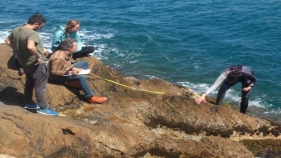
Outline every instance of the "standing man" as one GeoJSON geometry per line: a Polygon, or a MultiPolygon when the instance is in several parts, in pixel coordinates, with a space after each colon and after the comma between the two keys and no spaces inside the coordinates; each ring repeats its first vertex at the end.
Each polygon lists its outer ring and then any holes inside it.
{"type": "Polygon", "coordinates": [[[226,91],[232,86],[239,82],[243,83],[242,84],[242,93],[240,107],[240,112],[245,114],[248,106],[248,98],[251,91],[254,85],[256,84],[257,80],[251,68],[247,66],[238,65],[234,65],[229,67],[228,67],[217,79],[213,85],[202,95],[197,99],[195,100],[197,104],[199,104],[203,101],[205,101],[205,97],[214,90],[221,84],[222,84],[218,92],[217,96],[216,105],[220,105],[222,101],[225,96],[226,91]]]}
{"type": "Polygon", "coordinates": [[[38,109],[37,112],[43,114],[49,115],[58,116],[58,113],[52,110],[47,106],[45,96],[46,86],[48,79],[48,65],[47,67],[48,62],[44,54],[44,50],[42,45],[41,40],[37,31],[43,28],[46,21],[42,15],[38,14],[35,14],[29,17],[28,23],[23,26],[18,27],[14,29],[10,35],[4,41],[14,50],[18,53],[18,60],[20,65],[24,66],[26,76],[26,80],[24,90],[24,95],[26,103],[25,108],[28,109],[38,109]],[[33,93],[33,88],[35,88],[35,93],[37,104],[33,101],[32,97],[33,93]]]}

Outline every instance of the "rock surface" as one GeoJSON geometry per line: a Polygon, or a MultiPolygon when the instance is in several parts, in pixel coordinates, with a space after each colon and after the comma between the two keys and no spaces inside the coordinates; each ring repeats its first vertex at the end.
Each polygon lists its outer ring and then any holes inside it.
{"type": "Polygon", "coordinates": [[[80,89],[63,85],[48,83],[46,94],[47,101],[51,108],[59,111],[60,116],[56,117],[42,115],[30,110],[24,109],[23,91],[25,79],[25,75],[19,76],[12,54],[12,50],[4,44],[0,44],[0,95],[1,99],[0,106],[0,136],[0,154],[9,157],[81,157],[85,158],[90,157],[162,157],[175,158],[179,157],[202,158],[234,158],[281,157],[280,140],[281,125],[271,121],[242,114],[235,110],[225,107],[220,107],[207,103],[197,105],[193,102],[196,94],[184,87],[172,84],[161,79],[141,80],[128,76],[123,75],[103,65],[101,61],[93,57],[78,59],[88,61],[92,70],[91,74],[87,75],[87,79],[96,96],[108,96],[108,101],[103,104],[89,104],[80,89]]]}

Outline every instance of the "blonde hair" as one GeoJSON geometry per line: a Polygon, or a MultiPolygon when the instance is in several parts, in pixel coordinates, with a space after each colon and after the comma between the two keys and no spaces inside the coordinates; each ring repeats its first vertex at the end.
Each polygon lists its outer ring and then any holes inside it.
{"type": "Polygon", "coordinates": [[[69,30],[76,26],[78,24],[80,24],[80,21],[73,19],[69,20],[66,24],[65,31],[67,35],[67,38],[69,38],[69,33],[70,31],[69,30]]]}

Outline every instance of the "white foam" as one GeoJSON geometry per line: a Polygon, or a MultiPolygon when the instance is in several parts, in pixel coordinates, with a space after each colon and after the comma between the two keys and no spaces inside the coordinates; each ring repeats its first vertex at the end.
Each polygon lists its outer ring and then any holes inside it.
{"type": "Polygon", "coordinates": [[[51,48],[53,38],[53,34],[51,33],[42,32],[40,31],[39,33],[43,46],[44,47],[50,51],[51,53],[52,51],[50,50],[51,48]]]}
{"type": "Polygon", "coordinates": [[[119,53],[117,48],[110,48],[107,43],[98,44],[93,41],[103,39],[109,39],[113,37],[114,37],[114,33],[104,33],[106,34],[97,33],[93,31],[88,31],[84,29],[82,30],[79,31],[79,32],[81,36],[82,44],[83,46],[88,45],[92,45],[96,48],[95,49],[94,53],[90,54],[92,55],[99,59],[103,59],[107,60],[108,58],[108,56],[107,56],[109,52],[114,52],[118,54],[118,56],[125,56],[125,54],[119,53]]]}
{"type": "Polygon", "coordinates": [[[270,110],[269,110],[263,113],[263,114],[268,115],[269,114],[273,114],[277,115],[281,114],[281,109],[279,108],[277,109],[272,110],[274,109],[270,110]]]}
{"type": "Polygon", "coordinates": [[[129,63],[137,63],[137,61],[135,60],[133,61],[129,61],[129,63]]]}
{"type": "Polygon", "coordinates": [[[5,43],[5,38],[9,35],[11,30],[1,30],[0,33],[0,43],[5,43]]]}
{"type": "Polygon", "coordinates": [[[155,76],[149,75],[143,75],[150,79],[154,79],[158,77],[155,76]]]}
{"type": "Polygon", "coordinates": [[[114,33],[112,33],[102,34],[91,31],[84,30],[80,30],[79,32],[81,36],[82,39],[92,40],[105,39],[109,39],[113,37],[114,37],[114,33]]]}

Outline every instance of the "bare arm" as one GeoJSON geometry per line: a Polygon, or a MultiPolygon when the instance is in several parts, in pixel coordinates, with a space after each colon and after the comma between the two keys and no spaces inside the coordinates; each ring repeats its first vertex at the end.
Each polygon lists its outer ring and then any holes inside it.
{"type": "Polygon", "coordinates": [[[31,53],[37,57],[38,58],[40,58],[41,55],[38,51],[35,45],[35,42],[34,41],[28,40],[27,47],[31,53]]]}
{"type": "Polygon", "coordinates": [[[250,74],[246,72],[247,73],[243,72],[242,71],[243,77],[247,79],[248,85],[247,87],[243,87],[242,91],[243,89],[243,91],[247,91],[251,90],[253,86],[257,83],[257,81],[256,77],[252,74],[250,74]]]}
{"type": "Polygon", "coordinates": [[[27,47],[31,53],[32,54],[36,56],[37,58],[37,63],[34,65],[37,65],[41,63],[41,58],[40,60],[41,56],[41,55],[38,51],[35,45],[35,42],[31,40],[28,40],[27,47]]]}
{"type": "Polygon", "coordinates": [[[11,42],[11,35],[9,35],[9,36],[5,38],[5,43],[13,49],[14,49],[14,47],[11,42]]]}

